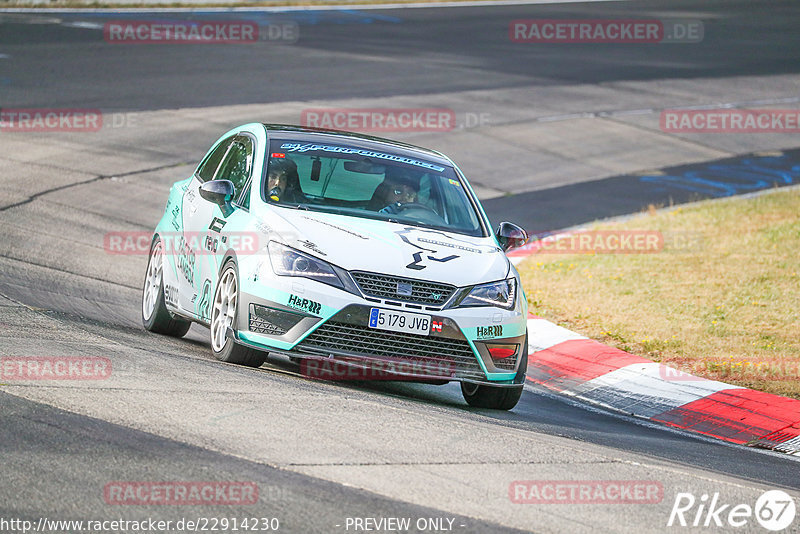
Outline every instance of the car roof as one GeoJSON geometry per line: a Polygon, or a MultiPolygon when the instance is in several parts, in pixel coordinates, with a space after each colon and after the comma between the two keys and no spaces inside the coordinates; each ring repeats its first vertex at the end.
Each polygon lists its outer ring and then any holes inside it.
{"type": "Polygon", "coordinates": [[[425,148],[389,139],[352,132],[317,128],[303,127],[294,125],[262,123],[269,133],[289,133],[294,140],[309,142],[326,142],[345,141],[363,148],[377,149],[382,145],[384,150],[388,148],[399,155],[414,156],[418,157],[423,156],[431,160],[448,165],[453,165],[451,160],[439,152],[425,148]]]}

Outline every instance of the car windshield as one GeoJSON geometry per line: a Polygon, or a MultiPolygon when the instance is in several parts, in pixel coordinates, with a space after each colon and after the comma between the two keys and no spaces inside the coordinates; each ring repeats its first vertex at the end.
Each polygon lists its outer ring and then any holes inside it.
{"type": "Polygon", "coordinates": [[[484,236],[484,231],[475,208],[455,170],[451,167],[421,159],[368,149],[336,144],[321,144],[274,138],[270,143],[268,166],[262,185],[263,196],[269,202],[292,207],[433,228],[474,236],[484,236]]]}

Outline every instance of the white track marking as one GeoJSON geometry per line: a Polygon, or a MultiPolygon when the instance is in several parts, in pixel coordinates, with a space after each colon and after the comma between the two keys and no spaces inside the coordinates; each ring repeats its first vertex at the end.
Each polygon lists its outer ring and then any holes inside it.
{"type": "Polygon", "coordinates": [[[527,323],[528,325],[528,341],[530,353],[541,351],[556,345],[565,341],[577,339],[589,339],[584,336],[578,334],[544,319],[529,319],[527,323]]]}
{"type": "Polygon", "coordinates": [[[79,28],[86,29],[97,29],[101,30],[104,28],[104,24],[97,23],[93,22],[79,21],[74,22],[65,22],[62,24],[63,26],[79,28]]]}
{"type": "Polygon", "coordinates": [[[672,374],[667,366],[654,362],[643,362],[626,366],[583,383],[566,393],[582,398],[587,398],[642,417],[651,417],[706,397],[721,390],[740,389],[740,387],[692,376],[687,374],[681,374],[679,379],[668,379],[672,374]]]}

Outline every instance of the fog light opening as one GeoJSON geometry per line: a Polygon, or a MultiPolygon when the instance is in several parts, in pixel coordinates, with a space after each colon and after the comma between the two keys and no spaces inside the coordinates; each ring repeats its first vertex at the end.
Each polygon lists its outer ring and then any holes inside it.
{"type": "Polygon", "coordinates": [[[513,345],[504,344],[490,345],[487,344],[487,349],[493,360],[501,360],[516,356],[516,354],[519,346],[515,344],[513,345]]]}

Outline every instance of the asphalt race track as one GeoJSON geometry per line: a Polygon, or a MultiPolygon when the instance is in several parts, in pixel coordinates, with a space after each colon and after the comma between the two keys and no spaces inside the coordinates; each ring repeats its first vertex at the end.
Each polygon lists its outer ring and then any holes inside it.
{"type": "MultiPolygon", "coordinates": [[[[210,354],[208,330],[195,325],[182,341],[145,333],[140,324],[140,296],[147,256],[109,254],[102,245],[108,231],[150,231],[161,216],[170,184],[189,175],[212,141],[231,126],[255,120],[298,123],[304,108],[415,107],[454,109],[459,125],[452,131],[385,134],[444,151],[463,167],[496,222],[507,217],[535,230],[555,229],[657,205],[744,193],[800,180],[796,134],[674,135],[657,129],[660,109],[703,104],[795,108],[800,100],[800,6],[791,1],[661,1],[482,7],[193,14],[194,19],[246,18],[262,26],[290,21],[300,29],[297,42],[244,45],[123,45],[104,42],[102,27],[107,20],[186,18],[187,14],[0,13],[0,107],[5,108],[83,108],[103,110],[104,124],[100,132],[0,132],[0,356],[97,356],[111,359],[113,372],[106,381],[0,383],[0,519],[55,520],[278,518],[284,532],[356,532],[352,518],[413,518],[411,532],[656,532],[689,530],[667,524],[677,494],[719,495],[719,503],[753,505],[766,489],[781,489],[800,496],[799,464],[794,458],[678,433],[527,387],[516,409],[505,414],[467,408],[457,387],[393,383],[331,384],[302,378],[290,362],[270,361],[258,370],[219,363],[210,354]],[[528,18],[666,18],[704,21],[705,39],[695,44],[523,45],[508,41],[508,21],[528,18]],[[257,505],[126,506],[109,503],[103,489],[117,481],[246,481],[259,485],[257,505]],[[664,492],[654,504],[513,504],[508,489],[517,480],[633,480],[658,482],[664,492]],[[720,176],[719,166],[778,169],[752,182],[720,176]],[[714,161],[718,187],[699,189],[690,182],[663,178],[710,170],[714,161]]],[[[736,532],[765,532],[754,518],[736,532]]],[[[800,532],[800,518],[787,531],[800,532]]]]}
{"type": "MultiPolygon", "coordinates": [[[[454,9],[357,10],[280,13],[192,14],[191,20],[251,20],[264,24],[293,21],[301,25],[297,44],[263,43],[257,46],[208,47],[148,46],[104,46],[103,34],[86,27],[87,23],[142,18],[139,14],[55,14],[48,16],[7,15],[1,42],[14,60],[3,75],[19,81],[6,88],[5,106],[48,105],[59,107],[92,103],[96,106],[121,110],[144,110],[322,99],[364,98],[470,90],[585,83],[593,84],[678,77],[730,77],[745,74],[762,76],[795,72],[799,37],[795,32],[796,8],[791,2],[708,1],[698,10],[692,1],[670,2],[604,2],[577,5],[507,6],[490,10],[480,7],[454,9]],[[573,48],[556,45],[525,47],[508,40],[508,21],[536,17],[555,19],[578,16],[585,18],[663,18],[703,20],[708,38],[699,46],[648,46],[646,52],[623,44],[601,47],[586,43],[573,48]],[[41,24],[49,18],[61,19],[59,25],[41,24]],[[35,92],[27,89],[36,82],[35,92]]],[[[187,15],[159,13],[156,20],[185,19],[187,15]]]]}

